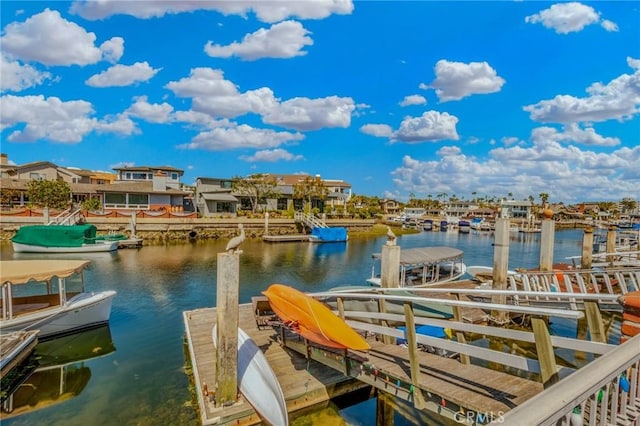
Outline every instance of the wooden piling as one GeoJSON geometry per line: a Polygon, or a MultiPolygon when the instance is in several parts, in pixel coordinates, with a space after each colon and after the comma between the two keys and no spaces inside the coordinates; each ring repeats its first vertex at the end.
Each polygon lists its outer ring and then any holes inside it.
{"type": "Polygon", "coordinates": [[[239,315],[238,311],[239,299],[239,252],[219,253],[217,257],[217,312],[216,377],[216,402],[217,406],[230,404],[237,401],[238,387],[237,373],[238,369],[238,337],[239,315]]]}
{"type": "MultiPolygon", "coordinates": [[[[493,283],[491,287],[495,290],[507,290],[507,277],[509,254],[509,218],[501,217],[496,220],[494,239],[493,283]]],[[[492,311],[491,316],[497,323],[504,323],[508,321],[508,312],[504,311],[492,311]]],[[[491,303],[500,304],[506,304],[506,294],[492,296],[491,303]]]]}
{"type": "MultiPolygon", "coordinates": [[[[616,253],[616,239],[617,233],[615,227],[612,226],[608,228],[607,236],[606,249],[606,253],[616,253]]],[[[606,261],[611,263],[612,267],[615,260],[615,256],[607,256],[606,261]]]]}
{"type": "MultiPolygon", "coordinates": [[[[394,244],[390,245],[386,244],[382,247],[381,256],[381,288],[398,288],[400,281],[399,270],[400,272],[400,247],[394,244]]],[[[382,336],[382,341],[387,344],[393,344],[393,337],[386,335],[382,336]]],[[[383,299],[379,300],[379,306],[380,312],[386,312],[386,307],[383,299]]],[[[388,322],[384,321],[381,323],[385,326],[388,326],[388,322]]]]}
{"type": "Polygon", "coordinates": [[[269,220],[269,212],[266,212],[265,214],[264,227],[264,231],[263,235],[266,236],[268,236],[269,220]]]}
{"type": "Polygon", "coordinates": [[[592,266],[593,254],[593,241],[594,237],[592,228],[586,228],[584,231],[582,244],[581,263],[581,269],[585,270],[589,270],[592,266]]]}
{"type": "Polygon", "coordinates": [[[555,221],[548,219],[543,219],[541,228],[540,257],[540,263],[539,267],[540,271],[552,271],[553,267],[553,259],[555,228],[555,221]]]}

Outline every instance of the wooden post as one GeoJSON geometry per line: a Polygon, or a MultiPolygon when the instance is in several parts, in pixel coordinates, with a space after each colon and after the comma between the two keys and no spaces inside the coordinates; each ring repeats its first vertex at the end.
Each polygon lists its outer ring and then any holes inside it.
{"type": "Polygon", "coordinates": [[[553,347],[545,319],[538,317],[532,317],[532,325],[538,359],[541,371],[541,379],[545,389],[555,383],[559,380],[553,347]]]}
{"type": "MultiPolygon", "coordinates": [[[[453,306],[453,310],[454,320],[457,322],[463,322],[463,319],[459,309],[462,309],[458,306],[453,306]]],[[[458,343],[466,344],[466,339],[463,332],[456,331],[456,339],[458,343]]],[[[470,357],[466,354],[461,353],[459,356],[461,364],[470,365],[470,357]]],[[[455,300],[460,300],[460,293],[453,293],[455,300]]]]}
{"type": "MultiPolygon", "coordinates": [[[[399,246],[395,245],[385,245],[382,247],[381,260],[381,288],[395,288],[399,287],[400,255],[401,250],[399,246]]],[[[383,335],[382,338],[383,343],[388,344],[393,344],[394,340],[393,336],[383,335]]],[[[384,299],[379,299],[379,310],[382,314],[386,312],[386,305],[384,299]]],[[[380,324],[385,327],[389,327],[388,322],[383,320],[380,324]]]]}
{"type": "MultiPolygon", "coordinates": [[[[607,233],[606,252],[609,253],[616,253],[616,227],[610,226],[607,233]]],[[[611,263],[613,267],[613,264],[615,257],[613,256],[608,256],[606,261],[611,263]]]]}
{"type": "Polygon", "coordinates": [[[419,410],[424,409],[426,406],[422,393],[419,387],[420,367],[418,356],[418,352],[416,335],[415,320],[411,301],[404,304],[405,320],[407,343],[409,354],[411,378],[411,382],[414,388],[413,397],[414,407],[419,410]]]}
{"type": "Polygon", "coordinates": [[[233,403],[237,400],[238,386],[237,374],[238,370],[238,336],[239,314],[238,308],[239,304],[239,253],[235,252],[231,253],[226,252],[217,254],[217,321],[216,369],[217,397],[216,402],[218,406],[233,403]]]}
{"type": "Polygon", "coordinates": [[[584,301],[585,309],[585,315],[587,319],[587,322],[592,341],[603,343],[607,343],[607,341],[602,318],[597,302],[589,301],[584,301]]]}
{"type": "Polygon", "coordinates": [[[550,219],[545,219],[542,221],[541,232],[540,266],[540,271],[552,271],[553,267],[553,258],[555,226],[555,222],[550,219]]]}
{"type": "Polygon", "coordinates": [[[49,212],[49,208],[47,207],[43,207],[43,217],[44,225],[48,225],[48,224],[50,220],[49,212]]]}
{"type": "Polygon", "coordinates": [[[344,320],[345,319],[344,306],[344,301],[342,297],[338,297],[336,301],[337,301],[338,314],[340,318],[344,320]]]}
{"type": "Polygon", "coordinates": [[[394,426],[394,421],[395,411],[392,403],[389,398],[387,398],[385,394],[381,392],[378,392],[376,407],[376,426],[394,426]]]}
{"type": "Polygon", "coordinates": [[[269,212],[266,212],[265,215],[264,232],[264,236],[266,236],[268,235],[269,221],[269,212]]]}
{"type": "MultiPolygon", "coordinates": [[[[492,289],[497,290],[507,290],[507,275],[509,255],[509,218],[501,217],[496,220],[494,240],[493,280],[492,289]]],[[[504,311],[494,311],[490,312],[492,317],[498,324],[502,324],[508,321],[508,312],[504,311]]],[[[506,294],[492,295],[491,303],[498,304],[506,304],[506,294]]]]}
{"type": "Polygon", "coordinates": [[[593,241],[594,237],[592,228],[586,228],[584,231],[582,244],[581,263],[581,269],[586,270],[591,269],[592,265],[593,255],[593,241]]]}

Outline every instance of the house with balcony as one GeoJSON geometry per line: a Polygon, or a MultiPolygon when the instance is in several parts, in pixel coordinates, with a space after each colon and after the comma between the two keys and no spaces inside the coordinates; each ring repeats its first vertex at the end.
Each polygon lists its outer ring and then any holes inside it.
{"type": "Polygon", "coordinates": [[[507,210],[508,217],[516,219],[529,219],[533,214],[532,207],[532,203],[528,200],[506,200],[501,203],[501,208],[507,210]]]}

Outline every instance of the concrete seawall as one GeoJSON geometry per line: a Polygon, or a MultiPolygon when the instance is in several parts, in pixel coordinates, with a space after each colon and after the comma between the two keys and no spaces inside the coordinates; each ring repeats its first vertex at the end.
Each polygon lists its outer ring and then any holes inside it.
{"type": "MultiPolygon", "coordinates": [[[[304,234],[309,232],[301,223],[297,223],[292,219],[279,219],[269,218],[267,226],[264,219],[252,219],[240,217],[236,218],[140,218],[136,219],[136,235],[147,241],[165,241],[199,239],[227,239],[238,234],[238,223],[244,224],[247,238],[263,238],[266,229],[267,235],[281,235],[304,234]]],[[[43,217],[30,217],[0,216],[0,241],[9,241],[21,226],[28,225],[43,224],[43,217]]],[[[97,226],[99,234],[104,234],[111,232],[129,234],[130,218],[105,218],[91,217],[86,221],[97,226]]],[[[346,227],[349,232],[370,232],[375,222],[373,219],[366,220],[354,219],[329,219],[325,221],[328,226],[346,227]]]]}

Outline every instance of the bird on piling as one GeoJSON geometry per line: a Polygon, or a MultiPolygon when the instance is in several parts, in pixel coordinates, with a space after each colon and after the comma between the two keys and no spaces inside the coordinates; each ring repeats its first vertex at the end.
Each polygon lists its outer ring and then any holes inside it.
{"type": "Polygon", "coordinates": [[[395,245],[396,241],[396,235],[395,235],[390,227],[391,226],[387,226],[387,245],[395,245]]]}
{"type": "Polygon", "coordinates": [[[234,237],[227,243],[226,250],[229,253],[239,252],[238,247],[242,244],[245,239],[245,235],[244,228],[242,223],[239,223],[238,226],[240,233],[238,236],[234,237]]]}

